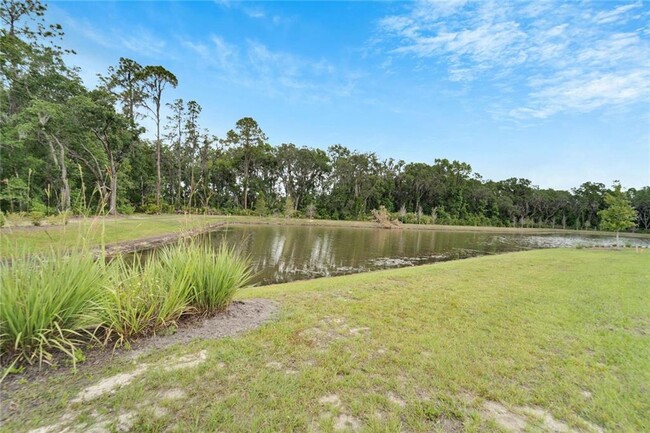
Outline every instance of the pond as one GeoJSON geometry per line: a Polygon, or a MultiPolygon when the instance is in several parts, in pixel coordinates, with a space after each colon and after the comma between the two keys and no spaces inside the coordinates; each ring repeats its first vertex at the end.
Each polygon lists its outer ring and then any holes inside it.
{"type": "MultiPolygon", "coordinates": [[[[255,274],[254,284],[262,285],[375,270],[408,266],[500,253],[541,248],[588,246],[608,246],[615,243],[615,238],[595,235],[535,235],[474,232],[419,230],[389,230],[383,229],[304,226],[281,226],[262,225],[258,226],[232,226],[201,235],[217,246],[224,241],[236,246],[251,257],[255,274]]],[[[650,247],[650,239],[621,238],[625,244],[650,247]]]]}

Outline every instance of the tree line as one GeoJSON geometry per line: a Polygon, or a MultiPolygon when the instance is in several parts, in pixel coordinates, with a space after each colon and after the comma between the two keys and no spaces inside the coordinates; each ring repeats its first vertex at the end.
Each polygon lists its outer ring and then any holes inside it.
{"type": "Polygon", "coordinates": [[[141,65],[133,59],[122,58],[99,77],[99,86],[90,90],[83,85],[78,69],[67,66],[63,59],[69,51],[60,47],[63,33],[60,24],[48,25],[45,19],[46,5],[39,0],[0,0],[0,15],[3,25],[0,34],[0,210],[4,212],[26,212],[94,214],[181,212],[302,215],[312,218],[363,219],[382,205],[403,222],[478,225],[594,229],[599,227],[608,194],[622,194],[636,210],[637,226],[644,230],[650,230],[650,187],[622,192],[616,181],[611,189],[598,182],[586,182],[568,191],[538,188],[528,179],[485,180],[465,162],[436,159],[430,164],[383,159],[372,152],[361,152],[335,143],[326,150],[286,143],[273,146],[255,119],[244,116],[221,138],[202,126],[202,107],[196,100],[167,100],[168,89],[179,86],[178,77],[161,65],[141,65]],[[142,124],[147,117],[154,130],[148,132],[142,124]]]}

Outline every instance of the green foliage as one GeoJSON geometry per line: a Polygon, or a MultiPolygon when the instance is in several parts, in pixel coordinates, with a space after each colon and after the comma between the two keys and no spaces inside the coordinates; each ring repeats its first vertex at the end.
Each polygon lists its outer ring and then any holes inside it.
{"type": "Polygon", "coordinates": [[[600,227],[604,230],[608,230],[617,232],[631,228],[636,225],[637,214],[636,210],[632,207],[629,200],[621,190],[621,184],[615,183],[612,191],[606,193],[604,199],[606,208],[597,213],[601,219],[600,227]]]}
{"type": "Polygon", "coordinates": [[[172,324],[186,312],[189,302],[189,287],[186,276],[176,274],[171,266],[170,258],[178,254],[178,248],[164,247],[159,254],[159,257],[144,261],[138,255],[130,262],[120,256],[111,265],[110,286],[108,298],[104,312],[106,341],[111,340],[116,345],[121,345],[138,336],[145,335],[172,324]]]}
{"type": "Polygon", "coordinates": [[[260,194],[257,198],[256,202],[255,203],[255,211],[261,216],[267,216],[269,211],[268,208],[264,195],[265,194],[260,194]]]}
{"type": "Polygon", "coordinates": [[[216,250],[210,245],[190,242],[165,247],[145,259],[137,255],[133,258],[119,256],[106,265],[104,258],[95,259],[89,251],[81,251],[68,254],[52,251],[48,254],[36,256],[17,255],[0,264],[0,349],[3,356],[23,362],[51,362],[54,351],[61,351],[68,355],[73,364],[80,360],[79,351],[91,340],[97,340],[97,331],[101,329],[104,344],[122,345],[139,336],[150,334],[177,324],[178,319],[187,314],[209,315],[225,309],[229,305],[236,290],[247,284],[251,279],[250,261],[231,248],[223,246],[216,250]]]}
{"type": "Polygon", "coordinates": [[[34,226],[40,226],[42,222],[45,217],[45,213],[38,211],[32,211],[29,213],[29,217],[31,222],[34,226]]]}
{"type": "Polygon", "coordinates": [[[155,214],[159,214],[161,211],[161,206],[157,205],[154,203],[148,203],[142,209],[144,213],[152,215],[155,214]]]}
{"type": "MultiPolygon", "coordinates": [[[[130,213],[136,208],[150,214],[171,213],[184,208],[189,213],[220,211],[231,214],[250,215],[282,214],[362,221],[383,204],[389,213],[398,212],[401,222],[420,224],[428,223],[588,229],[602,228],[600,212],[605,209],[605,184],[586,182],[568,192],[538,188],[529,179],[511,178],[499,181],[484,181],[467,162],[435,158],[433,165],[382,159],[372,152],[361,152],[336,144],[326,151],[287,143],[272,147],[260,125],[251,117],[241,118],[221,139],[202,128],[199,119],[201,107],[197,101],[164,103],[166,89],[179,85],[176,75],[159,65],[142,65],[124,56],[100,78],[100,86],[93,90],[85,88],[76,72],[66,67],[63,52],[52,39],[63,34],[60,25],[46,26],[43,20],[47,8],[40,1],[0,3],[0,11],[18,19],[14,35],[0,28],[1,75],[6,78],[0,91],[0,142],[0,210],[7,212],[73,210],[78,215],[130,213]],[[153,119],[155,140],[141,140],[145,129],[139,122],[145,115],[153,119]],[[162,125],[160,108],[166,105],[172,109],[167,125],[162,125]],[[29,208],[33,201],[47,202],[47,210],[29,208]],[[287,204],[290,198],[294,212],[287,204]]],[[[647,186],[630,195],[639,226],[650,231],[650,197],[647,186]]]]}
{"type": "Polygon", "coordinates": [[[135,211],[135,207],[129,203],[125,203],[125,204],[118,205],[117,209],[119,214],[131,215],[136,212],[135,211]]]}
{"type": "Polygon", "coordinates": [[[230,303],[236,291],[247,284],[252,277],[249,259],[241,255],[233,248],[222,244],[216,252],[211,245],[191,242],[187,245],[182,245],[175,250],[170,251],[162,261],[168,264],[174,273],[174,278],[178,281],[186,281],[189,289],[191,289],[190,305],[199,313],[209,315],[225,309],[230,303]]]}
{"type": "Polygon", "coordinates": [[[4,227],[6,220],[4,212],[0,211],[0,228],[4,227]]]}
{"type": "Polygon", "coordinates": [[[284,208],[284,215],[286,218],[290,218],[294,216],[295,212],[295,205],[293,200],[290,196],[286,198],[284,208]]]}
{"type": "Polygon", "coordinates": [[[54,350],[62,351],[74,359],[74,352],[92,337],[95,330],[101,323],[101,313],[105,298],[106,270],[102,260],[96,261],[87,250],[67,255],[54,251],[49,254],[37,256],[13,256],[10,263],[0,262],[0,280],[2,288],[0,292],[0,350],[11,358],[19,358],[29,362],[50,362],[54,350]]]}
{"type": "Polygon", "coordinates": [[[27,209],[29,202],[28,185],[23,179],[16,177],[12,177],[2,180],[2,188],[0,188],[0,200],[4,205],[3,207],[11,212],[18,211],[23,211],[27,209]]]}
{"type": "Polygon", "coordinates": [[[72,215],[72,212],[68,211],[64,211],[66,212],[60,212],[59,214],[55,215],[51,215],[45,218],[45,222],[46,221],[48,225],[67,225],[72,215]]]}

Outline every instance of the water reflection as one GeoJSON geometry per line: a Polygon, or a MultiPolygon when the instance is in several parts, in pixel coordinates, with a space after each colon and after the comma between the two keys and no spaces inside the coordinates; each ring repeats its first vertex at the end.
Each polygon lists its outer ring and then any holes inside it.
{"type": "MultiPolygon", "coordinates": [[[[255,282],[259,284],[268,284],[326,276],[331,276],[371,270],[408,266],[525,249],[605,245],[612,245],[614,238],[567,235],[538,236],[493,234],[481,232],[447,232],[326,227],[274,226],[242,226],[218,230],[205,235],[215,246],[224,241],[235,245],[251,257],[257,276],[255,282]]],[[[650,239],[625,239],[633,244],[650,247],[650,239]]]]}

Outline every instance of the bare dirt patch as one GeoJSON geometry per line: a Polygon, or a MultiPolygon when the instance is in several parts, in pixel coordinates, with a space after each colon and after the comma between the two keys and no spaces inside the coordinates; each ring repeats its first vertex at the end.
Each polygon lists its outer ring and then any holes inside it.
{"type": "Polygon", "coordinates": [[[515,433],[523,433],[532,426],[537,425],[541,427],[542,431],[557,433],[577,433],[581,432],[600,433],[605,432],[602,428],[585,420],[580,420],[585,428],[579,429],[573,428],[563,421],[555,419],[550,412],[544,409],[535,407],[520,406],[510,409],[497,402],[492,401],[488,401],[483,404],[481,413],[484,417],[492,419],[505,430],[515,433]]]}
{"type": "Polygon", "coordinates": [[[339,407],[341,404],[340,398],[335,394],[330,394],[332,395],[323,396],[323,397],[319,399],[319,403],[323,404],[324,405],[329,405],[333,407],[339,407]]]}
{"type": "Polygon", "coordinates": [[[131,358],[138,357],[150,351],[163,349],[172,345],[188,343],[196,339],[216,339],[235,336],[256,328],[273,318],[279,306],[273,301],[265,299],[252,299],[244,301],[234,301],[225,312],[213,317],[185,323],[178,327],[175,333],[168,335],[157,335],[146,339],[136,340],[132,346],[132,350],[125,352],[131,358]]]}
{"type": "Polygon", "coordinates": [[[389,392],[387,397],[388,399],[391,403],[403,408],[404,407],[406,406],[406,402],[400,397],[396,394],[391,392],[389,392]]]}
{"type": "Polygon", "coordinates": [[[341,414],[335,418],[334,429],[338,431],[351,430],[356,432],[360,430],[361,426],[360,421],[356,418],[350,415],[346,414],[341,414]]]}

